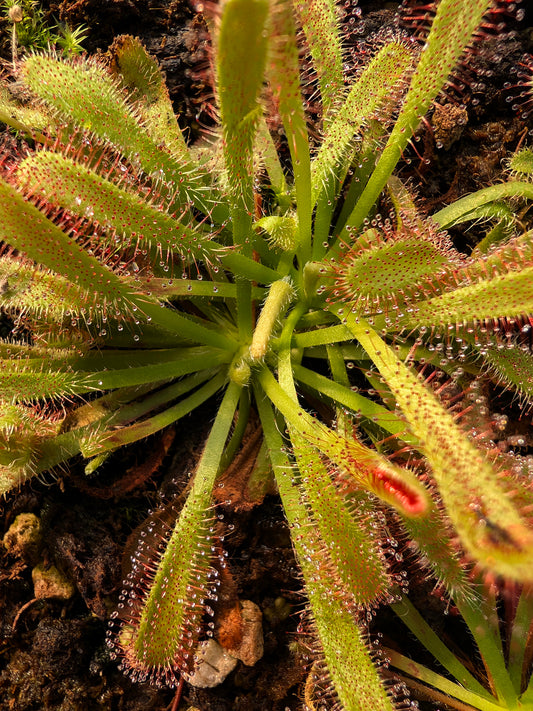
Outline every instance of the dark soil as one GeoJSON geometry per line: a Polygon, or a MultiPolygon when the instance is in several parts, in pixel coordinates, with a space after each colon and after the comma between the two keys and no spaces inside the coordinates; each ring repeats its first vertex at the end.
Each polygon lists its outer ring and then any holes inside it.
{"type": "MultiPolygon", "coordinates": [[[[119,671],[105,644],[107,624],[121,591],[123,551],[129,549],[128,539],[150,510],[165,503],[183,485],[194,463],[209,417],[208,412],[180,423],[180,436],[166,433],[115,457],[100,474],[87,480],[80,462],[73,462],[69,472],[32,482],[4,502],[0,516],[2,536],[20,513],[34,513],[41,522],[41,543],[28,550],[8,553],[0,546],[0,711],[97,711],[162,711],[173,708],[174,691],[133,683],[119,671]],[[58,568],[74,588],[67,600],[35,599],[32,569],[38,562],[58,568]]],[[[221,507],[225,523],[234,526],[225,543],[238,597],[256,602],[263,612],[265,655],[253,668],[240,664],[222,685],[209,691],[185,686],[179,709],[194,707],[200,711],[294,711],[302,707],[302,684],[306,677],[297,629],[303,604],[297,570],[278,498],[269,495],[261,505],[240,514],[221,507]]],[[[507,155],[525,138],[531,126],[511,112],[503,87],[524,51],[532,49],[531,17],[526,17],[514,38],[493,42],[492,50],[500,58],[483,79],[486,88],[476,94],[465,90],[468,120],[448,150],[437,148],[431,132],[425,129],[403,170],[417,186],[422,204],[433,210],[467,192],[498,181],[507,155]]],[[[209,91],[204,83],[202,68],[207,61],[205,25],[186,2],[178,0],[61,0],[41,3],[52,16],[73,26],[85,23],[91,31],[85,45],[90,53],[105,53],[116,36],[127,33],[140,37],[165,70],[169,90],[183,126],[187,126],[193,139],[211,120],[209,91]]],[[[392,21],[393,3],[360,1],[366,23],[359,38],[392,21]]],[[[388,635],[405,644],[405,633],[383,616],[388,635]]],[[[10,57],[6,26],[1,52],[6,59],[10,57]]],[[[488,68],[489,60],[484,56],[476,60],[481,68],[488,68]]],[[[464,243],[474,242],[477,236],[473,230],[464,243]]],[[[424,701],[420,708],[437,708],[424,701]]]]}

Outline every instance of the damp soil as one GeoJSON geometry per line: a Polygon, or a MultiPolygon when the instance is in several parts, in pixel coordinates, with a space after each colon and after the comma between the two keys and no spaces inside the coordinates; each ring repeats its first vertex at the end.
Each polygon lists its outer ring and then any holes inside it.
{"type": "MultiPolygon", "coordinates": [[[[30,483],[6,499],[0,510],[0,536],[6,533],[19,515],[33,514],[41,529],[30,546],[0,548],[0,711],[150,711],[197,709],[201,711],[295,711],[303,707],[303,687],[306,678],[305,635],[298,629],[304,604],[298,572],[278,498],[271,493],[260,503],[236,511],[222,502],[217,507],[227,531],[225,542],[234,590],[239,599],[255,601],[263,613],[265,656],[251,668],[240,663],[222,685],[208,691],[185,685],[178,707],[174,690],[133,682],[120,672],[106,645],[106,632],[112,611],[116,608],[132,540],[150,510],[164,505],[184,487],[197,459],[211,414],[208,410],[183,420],[177,430],[170,430],[113,457],[99,474],[86,478],[81,462],[73,461],[68,470],[30,483]],[[50,589],[36,587],[31,571],[38,565],[46,571],[59,569],[58,597],[49,597],[50,589]]],[[[507,154],[526,138],[531,125],[511,112],[503,87],[523,53],[533,49],[532,17],[527,15],[514,37],[492,43],[499,60],[485,76],[483,91],[466,91],[466,114],[459,116],[449,109],[423,132],[402,171],[416,185],[421,203],[431,211],[468,192],[499,181],[507,154]],[[434,131],[442,130],[447,148],[437,148],[434,131]]],[[[210,94],[202,72],[208,61],[204,20],[185,2],[175,0],[64,0],[41,3],[55,20],[90,28],[85,46],[91,54],[105,54],[116,37],[124,33],[140,37],[161,64],[180,120],[192,139],[212,122],[210,94]]],[[[365,24],[360,38],[392,22],[394,3],[360,1],[365,24]]],[[[378,615],[378,624],[386,642],[407,654],[423,654],[385,612],[378,615]]],[[[443,619],[442,602],[432,596],[422,579],[413,592],[436,621],[443,619]]],[[[474,244],[477,236],[474,229],[466,235],[454,235],[466,250],[474,244]]],[[[4,24],[0,41],[0,54],[9,60],[8,31],[4,24]]],[[[421,699],[420,709],[447,708],[421,699]]],[[[461,642],[465,631],[456,629],[461,642]]]]}

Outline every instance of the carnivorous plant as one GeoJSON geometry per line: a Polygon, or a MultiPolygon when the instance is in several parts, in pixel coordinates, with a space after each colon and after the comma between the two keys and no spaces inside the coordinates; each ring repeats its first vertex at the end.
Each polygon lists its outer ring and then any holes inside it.
{"type": "Polygon", "coordinates": [[[429,26],[424,40],[412,40],[398,29],[380,34],[359,67],[345,73],[342,16],[333,0],[224,0],[212,19],[213,84],[219,127],[189,146],[175,118],[158,65],[134,38],[122,37],[111,69],[99,61],[34,54],[20,63],[16,78],[35,99],[23,106],[3,86],[0,119],[30,138],[22,156],[5,151],[0,182],[0,300],[14,322],[14,332],[0,343],[0,488],[3,494],[81,454],[91,473],[117,448],[140,440],[184,418],[204,402],[212,402],[216,415],[179,517],[161,524],[160,546],[141,544],[112,625],[111,648],[131,678],[171,684],[193,670],[198,641],[206,637],[205,612],[218,593],[221,541],[213,504],[214,485],[238,450],[252,411],[258,413],[264,438],[262,451],[271,465],[302,573],[321,670],[315,701],[339,709],[388,711],[402,703],[384,682],[367,642],[366,613],[389,603],[459,683],[454,683],[391,651],[391,664],[465,704],[481,709],[518,709],[533,703],[527,634],[533,577],[533,499],[526,462],[476,438],[442,399],[448,383],[460,389],[463,414],[485,380],[513,389],[524,406],[533,396],[533,368],[527,337],[533,311],[533,236],[514,215],[513,205],[533,198],[527,170],[510,172],[508,180],[466,196],[432,214],[421,214],[411,189],[394,173],[420,124],[483,25],[497,21],[502,4],[486,0],[445,0],[419,8],[429,26]],[[488,682],[479,681],[441,645],[410,603],[389,530],[391,520],[463,616],[478,645],[488,682]],[[516,592],[514,628],[504,652],[492,598],[479,581],[506,581],[516,592]],[[487,225],[486,237],[470,255],[462,254],[445,230],[473,220],[487,225]]]}

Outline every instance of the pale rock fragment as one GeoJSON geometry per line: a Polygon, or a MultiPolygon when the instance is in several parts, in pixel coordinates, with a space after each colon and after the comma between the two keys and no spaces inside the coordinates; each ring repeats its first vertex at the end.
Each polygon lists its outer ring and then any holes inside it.
{"type": "Polygon", "coordinates": [[[40,521],[38,517],[31,513],[22,513],[17,516],[5,534],[2,541],[3,545],[12,556],[24,558],[27,562],[36,562],[38,559],[38,551],[40,547],[42,538],[40,521]]]}
{"type": "Polygon", "coordinates": [[[45,567],[42,563],[32,569],[32,578],[34,586],[34,597],[37,599],[56,599],[66,601],[72,598],[75,593],[75,588],[72,582],[60,571],[55,566],[45,567]]]}
{"type": "Polygon", "coordinates": [[[231,656],[213,638],[199,643],[195,656],[195,668],[191,674],[184,673],[183,676],[188,683],[198,688],[211,688],[217,686],[222,683],[225,679],[233,670],[237,664],[237,659],[231,656]]]}

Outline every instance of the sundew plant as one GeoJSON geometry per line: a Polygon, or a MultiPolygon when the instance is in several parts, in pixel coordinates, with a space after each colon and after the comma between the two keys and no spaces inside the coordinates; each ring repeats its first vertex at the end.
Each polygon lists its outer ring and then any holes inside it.
{"type": "Polygon", "coordinates": [[[390,710],[408,703],[382,678],[379,659],[368,647],[366,620],[379,605],[389,604],[448,672],[447,678],[390,650],[390,664],[439,691],[455,708],[502,709],[531,708],[529,627],[533,602],[533,496],[525,461],[475,437],[464,415],[490,379],[514,392],[525,408],[532,397],[533,369],[527,339],[533,305],[533,237],[514,214],[533,196],[526,153],[512,158],[508,180],[467,196],[433,214],[421,214],[411,189],[394,174],[416,131],[470,45],[484,41],[480,27],[496,25],[509,4],[482,0],[445,0],[416,9],[428,31],[415,42],[398,31],[380,35],[358,68],[345,77],[341,10],[332,0],[225,0],[212,14],[213,99],[220,125],[195,145],[188,145],[173,113],[160,71],[136,39],[122,37],[111,69],[96,61],[34,54],[19,65],[16,79],[35,100],[22,107],[3,86],[0,119],[30,138],[22,151],[4,150],[0,188],[0,299],[15,328],[0,345],[0,487],[3,494],[81,454],[91,473],[117,448],[139,441],[182,419],[206,401],[213,405],[213,422],[185,502],[173,521],[155,516],[159,542],[140,545],[113,621],[110,646],[131,678],[173,685],[194,668],[197,644],[210,633],[204,616],[216,603],[221,577],[222,532],[213,502],[214,487],[239,450],[248,421],[258,414],[263,436],[261,454],[275,478],[302,575],[317,660],[305,698],[309,708],[390,710]],[[411,605],[392,529],[460,611],[480,651],[478,677],[447,649],[411,605]],[[470,255],[457,251],[445,230],[475,220],[486,235],[470,255]],[[509,618],[498,617],[497,589],[512,590],[509,618]],[[453,411],[445,397],[449,383],[460,396],[453,411]]]}

